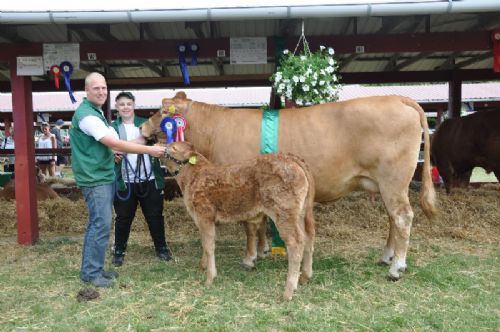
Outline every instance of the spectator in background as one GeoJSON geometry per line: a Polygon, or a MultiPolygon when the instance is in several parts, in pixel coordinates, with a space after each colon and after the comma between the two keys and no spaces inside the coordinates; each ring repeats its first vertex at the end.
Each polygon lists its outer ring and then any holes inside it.
{"type": "MultiPolygon", "coordinates": [[[[57,144],[56,140],[55,135],[50,132],[50,126],[47,122],[43,122],[41,126],[42,135],[39,137],[37,147],[43,149],[53,149],[57,148],[57,144]]],[[[55,153],[37,156],[37,160],[42,173],[42,174],[51,176],[51,177],[55,176],[56,158],[55,153]]]]}
{"type": "MultiPolygon", "coordinates": [[[[15,148],[14,139],[14,129],[12,124],[9,129],[9,136],[5,136],[3,141],[1,145],[2,149],[13,149],[15,148]]],[[[4,163],[4,172],[14,172],[15,156],[14,154],[6,156],[7,162],[4,163]]]]}
{"type": "MultiPolygon", "coordinates": [[[[55,135],[57,145],[58,149],[63,147],[63,142],[61,134],[61,128],[64,124],[64,121],[62,119],[58,119],[55,123],[54,127],[51,129],[51,133],[55,135]]],[[[56,160],[55,176],[62,177],[64,176],[63,170],[66,163],[66,156],[61,154],[58,154],[56,160]]]]}

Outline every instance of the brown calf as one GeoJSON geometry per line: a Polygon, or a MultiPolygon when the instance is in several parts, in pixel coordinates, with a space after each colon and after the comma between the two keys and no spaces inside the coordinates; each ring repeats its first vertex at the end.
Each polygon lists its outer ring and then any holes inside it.
{"type": "Polygon", "coordinates": [[[273,219],[287,247],[288,257],[288,275],[283,299],[290,300],[299,281],[301,261],[303,264],[300,278],[301,284],[312,277],[312,260],[315,231],[313,212],[314,192],[314,180],[305,163],[299,158],[289,154],[265,155],[245,162],[224,166],[217,166],[195,151],[191,143],[185,142],[178,142],[167,145],[165,162],[170,172],[180,171],[176,179],[183,193],[184,201],[188,211],[200,231],[203,249],[203,254],[200,264],[207,274],[206,285],[210,286],[217,274],[214,255],[215,245],[215,223],[233,223],[247,219],[247,226],[253,236],[248,238],[252,257],[256,257],[255,237],[258,225],[262,220],[262,215],[267,215],[273,219]]]}

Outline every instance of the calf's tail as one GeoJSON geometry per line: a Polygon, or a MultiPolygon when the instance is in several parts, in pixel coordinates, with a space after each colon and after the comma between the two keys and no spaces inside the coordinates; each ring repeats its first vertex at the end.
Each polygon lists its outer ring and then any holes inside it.
{"type": "Polygon", "coordinates": [[[424,144],[424,162],[422,170],[422,184],[420,194],[420,204],[423,211],[427,218],[431,220],[437,215],[436,200],[436,195],[431,175],[430,156],[430,145],[429,130],[426,116],[424,111],[420,105],[412,99],[403,97],[403,103],[415,109],[419,114],[421,126],[423,130],[424,144]]]}

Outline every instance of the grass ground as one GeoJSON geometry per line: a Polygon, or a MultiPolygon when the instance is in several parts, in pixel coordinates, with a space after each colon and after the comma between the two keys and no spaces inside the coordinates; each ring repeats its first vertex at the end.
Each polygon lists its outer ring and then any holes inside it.
{"type": "Polygon", "coordinates": [[[428,330],[451,331],[498,331],[500,327],[498,314],[500,294],[498,286],[499,266],[497,245],[471,242],[431,240],[415,237],[409,255],[409,270],[399,282],[385,281],[386,267],[376,265],[382,241],[357,241],[353,244],[342,244],[346,249],[330,251],[335,245],[324,239],[317,242],[314,265],[314,277],[310,283],[300,287],[292,301],[284,303],[281,298],[286,276],[287,263],[284,257],[275,256],[259,261],[256,269],[250,272],[239,268],[243,241],[223,241],[218,243],[216,256],[219,275],[211,288],[204,288],[204,275],[196,268],[201,252],[198,240],[171,243],[177,261],[165,264],[154,258],[147,233],[134,233],[125,265],[118,270],[121,275],[113,289],[99,290],[100,298],[87,302],[77,302],[74,296],[85,286],[78,281],[81,240],[68,238],[46,240],[35,246],[1,245],[0,282],[3,286],[0,292],[0,330],[111,331],[331,331],[339,330],[374,331],[423,331],[428,330]]]}

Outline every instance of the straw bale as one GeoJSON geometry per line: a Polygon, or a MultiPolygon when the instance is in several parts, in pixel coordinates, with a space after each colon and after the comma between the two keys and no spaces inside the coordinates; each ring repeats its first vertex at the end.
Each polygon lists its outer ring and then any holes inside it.
{"type": "MultiPolygon", "coordinates": [[[[437,193],[440,215],[432,222],[426,220],[418,204],[418,193],[410,190],[410,201],[415,214],[412,235],[428,238],[448,238],[484,242],[498,242],[500,231],[500,185],[496,184],[468,190],[456,189],[449,196],[440,188],[437,193]]],[[[380,195],[376,196],[373,203],[367,193],[354,193],[348,196],[331,203],[316,203],[314,208],[318,241],[330,241],[341,240],[346,241],[370,239],[375,238],[379,241],[388,235],[388,218],[380,195]]],[[[74,201],[66,198],[57,199],[40,202],[38,208],[40,233],[83,234],[87,221],[87,212],[84,200],[80,198],[74,201]]],[[[185,209],[182,198],[164,202],[164,213],[166,224],[167,239],[175,241],[199,239],[198,232],[192,220],[185,209]]],[[[0,201],[0,234],[14,235],[16,231],[15,202],[0,201]]],[[[238,225],[221,225],[218,229],[218,239],[243,239],[245,235],[242,227],[238,225]]],[[[147,232],[147,226],[139,207],[132,228],[132,232],[147,232]]]]}

